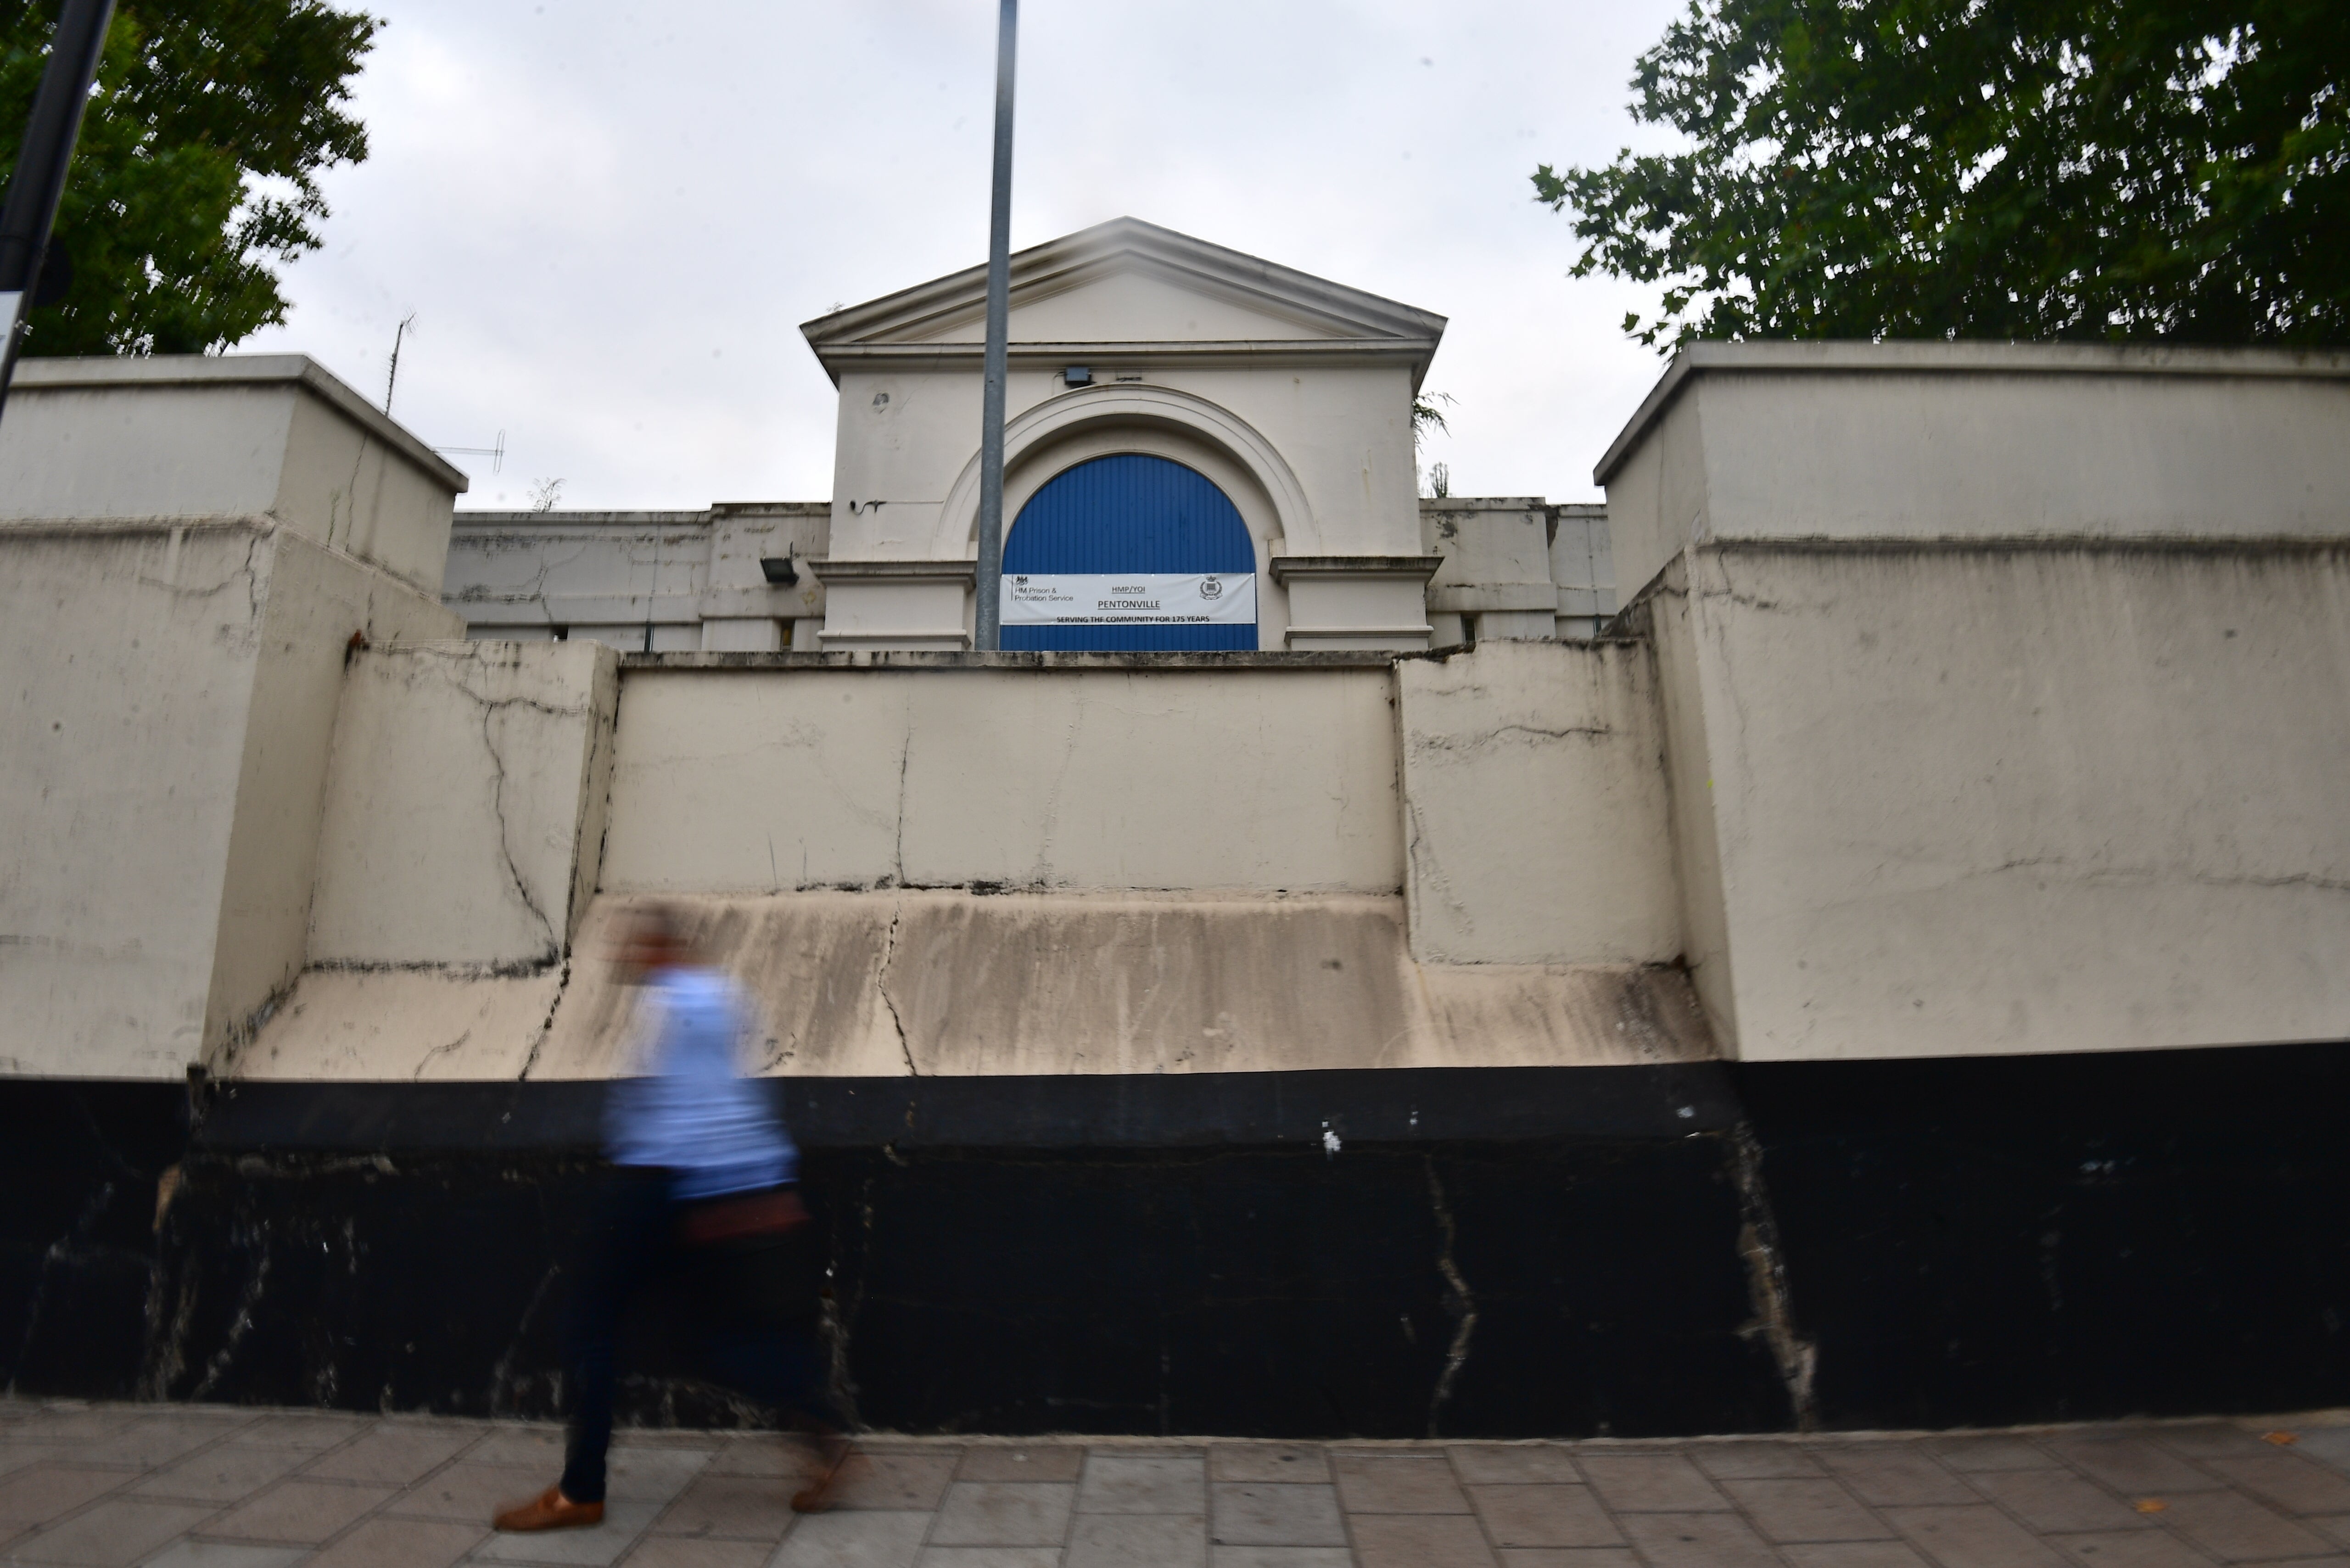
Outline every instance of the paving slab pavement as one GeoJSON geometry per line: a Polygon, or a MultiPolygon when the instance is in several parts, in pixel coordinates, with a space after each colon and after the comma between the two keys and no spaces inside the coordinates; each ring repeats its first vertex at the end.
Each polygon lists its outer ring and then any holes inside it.
{"type": "Polygon", "coordinates": [[[836,1511],[801,1518],[788,1508],[806,1456],[773,1434],[628,1430],[616,1438],[607,1521],[599,1529],[531,1535],[493,1533],[491,1513],[552,1483],[561,1457],[560,1429],[535,1424],[285,1410],[0,1399],[0,1563],[60,1568],[451,1568],[460,1564],[565,1565],[580,1568],[2350,1568],[2350,1411],[2241,1419],[2082,1425],[1969,1433],[1851,1434],[1570,1442],[1294,1443],[1187,1439],[871,1438],[836,1511]]]}

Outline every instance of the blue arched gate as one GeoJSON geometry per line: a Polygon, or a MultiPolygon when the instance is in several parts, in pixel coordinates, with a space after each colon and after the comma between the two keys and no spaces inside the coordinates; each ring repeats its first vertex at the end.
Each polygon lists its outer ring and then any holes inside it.
{"type": "Polygon", "coordinates": [[[1152,454],[1123,453],[1091,459],[1058,473],[1031,497],[1006,535],[1001,646],[1006,649],[1138,650],[1255,649],[1257,645],[1253,542],[1233,503],[1209,478],[1184,465],[1152,454]]]}

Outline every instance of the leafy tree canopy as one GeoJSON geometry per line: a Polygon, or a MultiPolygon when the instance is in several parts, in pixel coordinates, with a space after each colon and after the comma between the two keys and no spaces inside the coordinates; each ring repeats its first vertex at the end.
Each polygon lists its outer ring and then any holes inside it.
{"type": "Polygon", "coordinates": [[[1658,316],[1627,316],[1625,329],[1652,346],[1698,338],[1939,337],[2312,343],[2350,342],[2350,0],[1698,0],[1636,66],[1634,115],[1680,132],[1686,151],[1619,157],[1605,168],[1536,171],[1537,199],[1570,214],[1583,250],[1575,270],[1665,285],[1658,316]]]}
{"type": "MultiPolygon", "coordinates": [[[[70,254],[71,286],[59,303],[32,314],[23,351],[41,355],[211,351],[234,343],[286,314],[271,261],[288,262],[321,244],[316,227],[328,213],[316,181],[321,170],[367,156],[365,130],[345,111],[351,84],[380,22],[313,0],[120,0],[106,44],[96,92],[87,110],[54,234],[70,254]]],[[[0,169],[13,169],[55,25],[55,3],[0,0],[0,169]]]]}

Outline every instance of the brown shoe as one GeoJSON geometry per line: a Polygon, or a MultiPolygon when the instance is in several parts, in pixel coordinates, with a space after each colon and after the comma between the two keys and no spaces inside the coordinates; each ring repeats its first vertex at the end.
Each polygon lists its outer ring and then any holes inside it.
{"type": "Polygon", "coordinates": [[[591,1526],[600,1523],[606,1511],[603,1501],[576,1502],[563,1496],[557,1485],[528,1502],[515,1505],[496,1515],[494,1528],[503,1532],[534,1532],[591,1526]]]}

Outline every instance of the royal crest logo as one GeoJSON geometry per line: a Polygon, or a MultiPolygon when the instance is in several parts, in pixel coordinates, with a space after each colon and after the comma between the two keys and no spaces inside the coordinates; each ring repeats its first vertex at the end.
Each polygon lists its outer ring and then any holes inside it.
{"type": "Polygon", "coordinates": [[[1200,588],[1201,597],[1211,600],[1220,597],[1223,590],[1220,579],[1214,576],[1206,576],[1201,579],[1200,588]]]}

